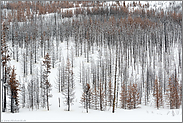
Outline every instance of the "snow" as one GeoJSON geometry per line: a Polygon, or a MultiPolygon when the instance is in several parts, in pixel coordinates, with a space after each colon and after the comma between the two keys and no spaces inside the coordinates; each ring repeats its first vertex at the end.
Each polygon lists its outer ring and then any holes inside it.
{"type": "Polygon", "coordinates": [[[115,113],[111,113],[111,109],[108,110],[110,111],[105,111],[89,110],[89,111],[88,115],[83,108],[78,108],[77,105],[73,106],[71,111],[64,111],[63,108],[64,107],[58,108],[58,103],[56,103],[58,101],[53,101],[51,98],[50,101],[52,101],[56,104],[55,107],[53,103],[50,108],[50,111],[42,110],[37,110],[30,111],[27,109],[22,109],[21,108],[20,113],[11,114],[13,113],[3,113],[2,116],[2,121],[6,122],[7,121],[17,121],[36,122],[64,122],[114,122],[150,122],[148,121],[155,122],[181,122],[182,120],[182,111],[179,109],[175,110],[163,109],[157,110],[153,107],[143,106],[139,109],[131,110],[117,109],[115,113]]]}
{"type": "MultiPolygon", "coordinates": [[[[143,105],[139,105],[138,109],[130,110],[121,109],[118,107],[115,112],[116,113],[112,113],[112,108],[108,106],[106,111],[101,111],[97,110],[89,109],[89,113],[86,113],[86,109],[84,109],[80,103],[80,99],[82,94],[82,86],[79,80],[80,64],[83,60],[85,63],[86,59],[82,56],[74,59],[74,66],[73,70],[74,74],[75,92],[75,96],[74,105],[71,106],[71,111],[67,111],[67,106],[63,104],[63,98],[61,92],[60,94],[56,88],[55,89],[56,80],[58,73],[57,65],[60,63],[56,64],[56,67],[51,69],[51,72],[49,76],[49,80],[52,85],[52,89],[51,92],[52,96],[49,100],[50,104],[50,110],[45,109],[39,108],[41,109],[34,109],[34,110],[26,108],[20,108],[20,109],[19,113],[15,113],[13,114],[9,112],[1,113],[2,121],[5,122],[59,122],[93,122],[97,121],[98,122],[150,122],[148,121],[155,122],[159,122],[163,121],[164,122],[178,122],[182,121],[182,108],[178,109],[171,109],[165,108],[159,109],[159,110],[154,107],[153,102],[149,105],[147,106],[143,105]],[[62,99],[61,100],[61,105],[59,108],[58,98],[62,99]]],[[[12,60],[10,65],[14,65],[16,69],[17,77],[17,78],[21,78],[22,74],[23,76],[21,65],[20,63],[15,61],[16,60],[12,60]]],[[[66,42],[62,42],[60,46],[62,50],[62,58],[63,56],[65,60],[67,56],[66,42]]],[[[92,57],[96,59],[98,58],[98,54],[97,52],[90,57],[92,57]]],[[[72,46],[72,42],[70,42],[69,46],[69,50],[72,46]]],[[[39,64],[35,64],[36,68],[40,68],[39,64]]],[[[28,79],[32,76],[28,75],[28,79]]],[[[86,63],[90,66],[90,63],[86,63]]]]}
{"type": "MultiPolygon", "coordinates": [[[[152,102],[148,106],[143,105],[139,105],[138,109],[130,110],[120,109],[120,106],[116,109],[115,113],[112,113],[112,108],[108,107],[106,111],[101,111],[97,110],[89,109],[89,113],[86,113],[86,109],[84,109],[80,103],[80,99],[82,94],[82,86],[79,80],[80,65],[83,61],[85,65],[91,66],[91,63],[86,63],[86,59],[83,54],[83,56],[77,57],[74,58],[74,66],[73,70],[74,74],[75,92],[75,96],[74,105],[71,106],[71,111],[67,111],[67,106],[63,104],[63,97],[61,93],[55,88],[56,80],[58,73],[58,65],[61,64],[57,61],[54,69],[53,67],[49,76],[49,80],[52,85],[52,89],[51,92],[52,96],[49,100],[50,104],[50,110],[39,108],[41,109],[34,109],[34,110],[26,108],[20,108],[19,113],[14,113],[6,112],[1,114],[1,121],[6,122],[97,122],[150,122],[148,121],[155,122],[182,122],[182,108],[178,109],[168,109],[167,107],[159,109],[160,110],[156,109],[152,102]],[[61,100],[61,105],[59,108],[58,98],[62,99],[61,100]]],[[[13,60],[11,62],[12,67],[14,64],[16,71],[17,75],[17,79],[22,82],[24,82],[23,77],[23,72],[21,63],[13,60]]],[[[149,9],[156,7],[159,8],[168,8],[170,1],[162,2],[148,1],[150,6],[149,9]]],[[[61,55],[66,62],[67,54],[66,42],[60,43],[60,48],[62,51],[61,55]]],[[[39,72],[40,66],[41,61],[42,63],[43,58],[41,58],[38,63],[34,65],[34,70],[33,75],[37,74],[37,69],[39,72]]],[[[95,49],[95,53],[90,55],[90,59],[98,59],[99,52],[95,49]]],[[[70,49],[74,45],[71,41],[68,48],[70,49]]],[[[141,5],[147,3],[146,1],[141,1],[141,5]]],[[[32,77],[28,74],[27,78],[28,80],[32,77]]],[[[176,1],[175,4],[180,4],[180,1],[176,1]]],[[[108,4],[112,4],[114,2],[105,2],[108,4]]],[[[133,1],[126,1],[125,0],[126,4],[133,1]]],[[[134,68],[129,68],[130,72],[134,68]]],[[[137,80],[140,74],[136,76],[137,80]]],[[[76,8],[72,8],[69,10],[73,10],[76,8]]],[[[64,11],[67,9],[63,9],[64,11]]]]}
{"type": "MultiPolygon", "coordinates": [[[[183,11],[182,10],[182,1],[140,1],[141,5],[142,6],[148,3],[149,3],[149,8],[145,8],[148,10],[155,9],[159,11],[163,9],[165,11],[172,11],[175,7],[180,6],[179,12],[183,11]]],[[[125,1],[126,6],[127,5],[129,4],[129,5],[134,2],[139,3],[139,1],[125,1]]],[[[130,11],[132,9],[134,9],[134,10],[140,7],[138,6],[134,7],[129,7],[130,11]]],[[[111,5],[112,3],[116,3],[114,2],[108,2],[107,5],[111,5]]],[[[123,4],[123,1],[120,1],[120,4],[123,4]]]]}

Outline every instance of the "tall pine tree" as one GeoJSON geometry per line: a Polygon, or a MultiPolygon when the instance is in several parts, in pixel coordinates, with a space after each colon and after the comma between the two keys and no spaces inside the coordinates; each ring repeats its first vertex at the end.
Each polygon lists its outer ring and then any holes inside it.
{"type": "Polygon", "coordinates": [[[48,80],[49,72],[50,74],[51,64],[51,59],[48,53],[46,54],[44,59],[46,60],[43,61],[43,65],[45,68],[43,72],[43,80],[41,84],[41,88],[43,89],[45,93],[42,95],[44,97],[42,98],[46,98],[47,108],[48,111],[49,109],[49,97],[51,97],[51,95],[49,94],[51,90],[51,85],[48,80]]]}
{"type": "Polygon", "coordinates": [[[19,106],[18,94],[19,88],[18,90],[19,84],[17,79],[16,81],[16,77],[15,68],[13,67],[10,77],[10,79],[8,83],[10,87],[11,95],[11,112],[14,113],[19,111],[18,104],[19,106]]]}
{"type": "Polygon", "coordinates": [[[74,93],[75,95],[74,90],[74,85],[73,76],[73,72],[71,68],[71,65],[69,59],[67,59],[67,63],[65,69],[64,73],[65,71],[64,78],[64,84],[65,84],[63,88],[63,94],[65,97],[65,102],[68,107],[68,111],[70,111],[71,104],[73,104],[74,98],[74,93]]]}

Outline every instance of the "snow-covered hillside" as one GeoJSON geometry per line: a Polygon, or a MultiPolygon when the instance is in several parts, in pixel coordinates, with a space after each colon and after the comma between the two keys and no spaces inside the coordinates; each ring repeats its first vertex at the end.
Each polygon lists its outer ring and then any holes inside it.
{"type": "MultiPolygon", "coordinates": [[[[15,8],[15,13],[19,12],[20,16],[11,15],[11,9],[4,9],[3,14],[2,50],[3,50],[2,56],[5,64],[6,60],[5,56],[10,55],[10,62],[7,62],[7,66],[15,67],[16,79],[20,83],[18,92],[18,96],[12,96],[13,90],[10,86],[14,79],[9,80],[13,75],[9,74],[4,66],[1,69],[2,87],[2,96],[1,103],[2,107],[1,118],[1,122],[150,122],[182,122],[182,105],[181,101],[182,95],[182,34],[181,16],[182,6],[182,1],[140,1],[141,6],[136,6],[133,2],[139,3],[139,1],[126,1],[125,3],[128,8],[122,7],[119,10],[112,7],[108,10],[106,6],[118,6],[115,1],[106,2],[103,4],[104,10],[92,7],[83,7],[81,2],[78,7],[50,10],[47,9],[53,4],[48,2],[46,3],[51,5],[46,8],[42,3],[34,6],[30,4],[30,8],[32,15],[25,12],[25,16],[21,13],[24,9],[15,8]],[[146,10],[152,9],[157,10],[174,11],[180,14],[170,14],[165,24],[163,14],[161,16],[151,13],[147,16],[146,10]],[[46,54],[48,54],[50,65],[50,73],[45,71],[49,69],[45,68],[46,54]],[[76,9],[82,8],[83,13],[76,15],[76,9]],[[68,14],[68,10],[72,10],[70,17],[63,17],[64,14],[68,14]],[[46,92],[50,94],[48,99],[49,103],[45,101],[46,92]],[[140,8],[137,17],[133,10],[140,8]],[[14,102],[15,98],[19,100],[18,105],[14,102]],[[144,4],[146,11],[141,11],[144,4]],[[47,89],[49,84],[51,84],[51,90],[47,89]],[[67,99],[74,98],[73,103],[67,99]],[[128,9],[134,13],[131,15],[128,9]],[[37,7],[43,14],[38,12],[37,7]],[[8,50],[5,49],[8,45],[8,50]]],[[[118,2],[123,6],[123,1],[118,2]]]]}
{"type": "MultiPolygon", "coordinates": [[[[73,69],[74,75],[75,91],[75,95],[74,104],[75,105],[71,106],[71,111],[67,111],[67,108],[63,101],[64,98],[61,93],[58,93],[57,85],[56,84],[56,80],[58,73],[58,69],[59,62],[55,65],[56,67],[51,69],[51,73],[49,76],[49,80],[52,85],[52,90],[51,92],[52,96],[50,99],[50,110],[44,109],[34,109],[34,110],[26,108],[20,108],[19,113],[15,113],[13,114],[9,112],[2,113],[1,116],[2,117],[1,121],[4,122],[150,122],[148,121],[155,122],[178,122],[182,121],[182,112],[181,108],[179,109],[175,109],[171,110],[166,107],[164,108],[156,109],[153,102],[151,102],[147,107],[143,104],[139,105],[137,109],[129,110],[128,110],[117,108],[115,114],[111,113],[112,111],[112,107],[107,107],[106,111],[99,111],[91,109],[90,108],[89,113],[86,113],[86,109],[84,109],[80,102],[81,97],[82,93],[82,85],[80,82],[79,78],[80,68],[80,63],[83,61],[88,67],[90,63],[86,63],[86,58],[83,56],[80,57],[75,57],[74,60],[74,65],[73,69]],[[61,105],[59,108],[59,103],[58,99],[60,98],[61,100],[61,105]]],[[[17,77],[18,78],[22,78],[23,72],[23,70],[21,66],[21,63],[14,60],[12,60],[11,63],[12,67],[14,65],[16,69],[17,77]]],[[[60,48],[62,52],[61,51],[62,55],[66,60],[67,54],[67,42],[64,41],[64,42],[60,44],[60,48]]],[[[37,74],[39,67],[40,69],[40,64],[36,64],[34,68],[34,74],[37,74]]],[[[98,59],[98,52],[94,52],[96,53],[91,56],[95,59],[98,59]]],[[[71,41],[69,45],[69,50],[74,45],[71,41]]],[[[31,75],[29,75],[27,79],[31,79],[31,75]]],[[[25,80],[21,80],[22,83],[25,80]]],[[[21,104],[21,99],[20,102],[21,104]]]]}
{"type": "MultiPolygon", "coordinates": [[[[140,1],[141,5],[141,6],[149,4],[149,7],[147,7],[147,10],[151,10],[152,9],[160,11],[163,9],[165,11],[172,11],[181,12],[182,10],[182,1],[140,1]]],[[[125,1],[125,4],[131,6],[129,5],[134,3],[132,2],[136,2],[138,5],[139,1],[125,1]]],[[[115,1],[111,2],[112,1],[108,2],[107,0],[106,4],[103,5],[111,5],[116,3],[115,1]]],[[[134,7],[128,7],[131,9],[135,9],[140,7],[138,6],[134,7]]],[[[119,1],[121,5],[122,5],[124,1],[119,1]]]]}

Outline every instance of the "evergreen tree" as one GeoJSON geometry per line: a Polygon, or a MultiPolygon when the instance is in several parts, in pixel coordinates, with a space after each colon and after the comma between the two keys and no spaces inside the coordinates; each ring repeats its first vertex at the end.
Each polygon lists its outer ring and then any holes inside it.
{"type": "Polygon", "coordinates": [[[127,95],[127,91],[126,86],[123,80],[123,85],[122,86],[120,96],[121,94],[120,100],[121,104],[121,108],[126,109],[126,105],[127,95]]]}
{"type": "Polygon", "coordinates": [[[128,85],[128,89],[127,93],[128,91],[127,96],[127,108],[129,109],[133,109],[133,98],[132,91],[133,89],[131,83],[128,85]]]}
{"type": "Polygon", "coordinates": [[[161,96],[163,96],[162,93],[162,88],[158,80],[156,79],[155,78],[154,89],[155,93],[154,91],[155,103],[158,110],[159,108],[159,107],[163,105],[162,102],[163,97],[161,96]]]}
{"type": "Polygon", "coordinates": [[[111,81],[109,81],[108,86],[108,105],[111,106],[112,106],[113,94],[113,89],[111,81]]]}
{"type": "Polygon", "coordinates": [[[133,103],[133,107],[134,109],[138,107],[137,106],[139,103],[139,93],[137,89],[137,84],[133,83],[132,87],[132,91],[133,103]]]}
{"type": "Polygon", "coordinates": [[[169,82],[168,87],[166,91],[167,100],[167,104],[171,107],[169,108],[172,109],[176,108],[176,109],[180,108],[181,103],[180,98],[181,94],[180,93],[181,89],[180,88],[180,83],[179,85],[177,78],[175,73],[175,77],[173,74],[172,77],[169,78],[169,82]]]}
{"type": "Polygon", "coordinates": [[[74,88],[74,83],[73,76],[73,72],[71,68],[71,65],[69,59],[67,59],[67,63],[65,68],[64,79],[63,96],[64,94],[65,99],[64,101],[68,108],[68,111],[70,111],[71,104],[73,104],[74,100],[74,93],[75,95],[74,88]]]}
{"type": "Polygon", "coordinates": [[[49,72],[50,74],[51,64],[51,60],[49,54],[48,53],[46,54],[44,59],[46,60],[43,61],[43,65],[45,68],[43,72],[43,80],[41,84],[41,88],[42,88],[44,92],[42,96],[46,99],[47,106],[47,110],[49,110],[49,97],[51,97],[51,95],[49,94],[51,90],[51,85],[48,80],[49,72]]]}
{"type": "Polygon", "coordinates": [[[8,83],[10,87],[11,95],[11,112],[14,113],[19,111],[18,105],[19,105],[18,93],[19,89],[18,90],[19,84],[17,79],[16,81],[16,77],[15,68],[13,67],[10,77],[10,79],[8,83]]]}
{"type": "Polygon", "coordinates": [[[136,106],[140,103],[139,100],[140,100],[139,93],[137,89],[137,84],[133,83],[132,85],[131,82],[128,86],[128,89],[126,89],[126,85],[123,85],[122,87],[120,100],[121,102],[121,108],[127,109],[126,108],[130,109],[134,109],[138,107],[136,106]]]}
{"type": "Polygon", "coordinates": [[[81,102],[84,106],[85,109],[86,107],[86,111],[88,114],[89,108],[91,108],[92,98],[92,93],[90,85],[87,83],[84,88],[84,91],[81,98],[81,102]]]}

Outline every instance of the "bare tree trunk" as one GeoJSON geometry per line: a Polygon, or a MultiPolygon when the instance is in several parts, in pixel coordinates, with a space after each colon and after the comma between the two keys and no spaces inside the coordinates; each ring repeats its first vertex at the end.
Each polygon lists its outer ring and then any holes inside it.
{"type": "Polygon", "coordinates": [[[70,111],[70,99],[69,90],[70,92],[69,87],[69,72],[68,75],[68,98],[67,102],[68,106],[68,111],[70,111]]]}
{"type": "MultiPolygon", "coordinates": [[[[5,84],[5,72],[4,72],[5,66],[3,66],[3,68],[2,68],[3,81],[4,81],[4,83],[2,82],[2,87],[4,91],[4,98],[3,99],[4,99],[4,102],[2,103],[3,104],[3,111],[2,112],[5,112],[6,109],[6,88],[5,85],[3,85],[3,84],[5,84]],[[4,88],[3,87],[4,87],[4,88]]],[[[3,93],[3,92],[2,93],[3,93]]]]}
{"type": "Polygon", "coordinates": [[[116,112],[115,111],[115,106],[116,92],[116,81],[117,67],[117,58],[118,54],[117,49],[117,43],[116,46],[116,59],[115,70],[115,74],[114,87],[114,93],[113,104],[113,108],[112,113],[116,112]]]}
{"type": "Polygon", "coordinates": [[[14,113],[14,110],[13,99],[14,101],[13,96],[13,91],[11,89],[11,113],[14,113]]]}
{"type": "Polygon", "coordinates": [[[49,112],[49,106],[48,95],[48,89],[47,92],[47,108],[49,112]]]}

